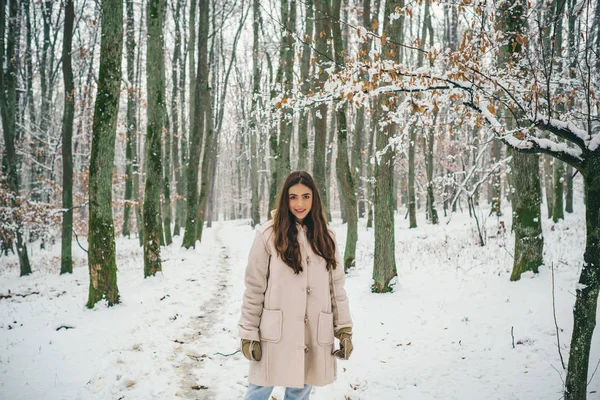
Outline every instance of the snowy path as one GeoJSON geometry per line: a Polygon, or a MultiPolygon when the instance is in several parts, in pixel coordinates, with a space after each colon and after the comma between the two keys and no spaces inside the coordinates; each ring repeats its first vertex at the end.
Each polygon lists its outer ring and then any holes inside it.
{"type": "Polygon", "coordinates": [[[216,274],[214,278],[217,289],[210,298],[205,301],[199,308],[201,312],[196,316],[192,317],[185,327],[188,332],[181,341],[176,342],[175,353],[184,353],[187,357],[177,370],[181,378],[181,385],[182,391],[178,393],[182,397],[190,399],[211,399],[218,398],[214,390],[207,386],[198,384],[196,374],[203,375],[205,361],[209,356],[205,353],[198,353],[197,348],[202,348],[203,338],[212,336],[216,324],[222,317],[226,303],[222,300],[231,297],[231,288],[230,279],[231,267],[228,254],[230,252],[223,239],[222,225],[217,223],[215,232],[216,246],[220,251],[216,268],[216,274]]]}

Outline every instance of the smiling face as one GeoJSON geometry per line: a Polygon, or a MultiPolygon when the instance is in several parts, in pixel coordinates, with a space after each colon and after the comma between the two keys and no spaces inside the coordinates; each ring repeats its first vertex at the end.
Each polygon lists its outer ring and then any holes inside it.
{"type": "Polygon", "coordinates": [[[313,194],[311,189],[303,184],[300,183],[293,186],[291,186],[288,192],[289,208],[292,213],[295,217],[297,222],[301,223],[311,210],[313,201],[313,194]]]}

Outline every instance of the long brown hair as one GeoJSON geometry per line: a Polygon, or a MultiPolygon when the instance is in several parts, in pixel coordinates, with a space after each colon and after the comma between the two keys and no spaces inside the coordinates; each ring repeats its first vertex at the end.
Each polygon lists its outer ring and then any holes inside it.
{"type": "Polygon", "coordinates": [[[336,268],[337,264],[335,256],[335,243],[327,227],[327,221],[324,208],[321,203],[321,199],[315,183],[311,175],[304,171],[295,171],[288,176],[278,196],[278,208],[274,218],[275,248],[282,260],[298,274],[303,271],[302,264],[302,257],[297,237],[298,233],[295,217],[289,207],[289,189],[296,184],[303,184],[312,190],[312,208],[302,222],[307,228],[307,239],[315,253],[326,260],[328,270],[336,268]]]}

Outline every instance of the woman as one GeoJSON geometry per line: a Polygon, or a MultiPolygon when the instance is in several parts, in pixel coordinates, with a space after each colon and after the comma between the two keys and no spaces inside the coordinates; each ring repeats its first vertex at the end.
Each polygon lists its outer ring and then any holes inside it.
{"type": "Polygon", "coordinates": [[[278,197],[278,208],[271,220],[259,228],[250,252],[245,278],[246,289],[244,294],[241,317],[238,325],[242,344],[242,354],[250,360],[249,387],[244,400],[268,400],[274,386],[286,386],[285,400],[308,399],[312,386],[323,386],[333,382],[336,377],[336,366],[335,357],[347,360],[353,349],[351,340],[352,324],[347,296],[344,288],[345,274],[333,232],[329,230],[319,194],[313,179],[306,171],[295,171],[288,176],[278,197]],[[334,336],[340,340],[340,349],[334,351],[334,336]]]}

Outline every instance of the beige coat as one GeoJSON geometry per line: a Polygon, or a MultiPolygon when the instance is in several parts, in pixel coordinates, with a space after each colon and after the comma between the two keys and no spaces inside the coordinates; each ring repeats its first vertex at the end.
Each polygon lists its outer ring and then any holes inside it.
{"type": "Polygon", "coordinates": [[[336,360],[332,354],[334,350],[334,330],[352,326],[348,300],[344,286],[345,277],[343,265],[336,242],[337,267],[331,273],[327,271],[325,260],[315,254],[307,240],[305,229],[298,224],[298,240],[302,256],[303,272],[295,276],[293,269],[286,265],[277,254],[274,245],[273,221],[269,221],[258,229],[249,257],[245,278],[246,288],[243,299],[241,318],[238,325],[241,338],[262,342],[262,358],[260,362],[250,361],[249,383],[262,386],[279,386],[300,388],[305,384],[323,386],[332,383],[336,377],[336,360]]]}

